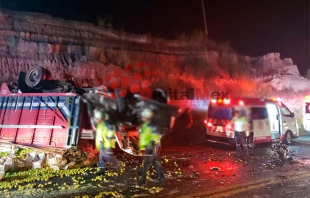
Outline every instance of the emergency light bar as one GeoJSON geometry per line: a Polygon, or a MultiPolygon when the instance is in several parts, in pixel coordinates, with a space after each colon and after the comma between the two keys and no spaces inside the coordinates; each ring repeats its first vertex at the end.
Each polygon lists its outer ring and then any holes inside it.
{"type": "Polygon", "coordinates": [[[224,100],[224,104],[228,105],[229,103],[230,105],[230,99],[226,98],[224,100]]]}
{"type": "Polygon", "coordinates": [[[219,99],[211,99],[211,104],[214,105],[218,104],[219,105],[224,105],[222,104],[226,105],[229,105],[231,102],[232,101],[228,98],[224,98],[224,99],[223,101],[220,97],[219,99]]]}

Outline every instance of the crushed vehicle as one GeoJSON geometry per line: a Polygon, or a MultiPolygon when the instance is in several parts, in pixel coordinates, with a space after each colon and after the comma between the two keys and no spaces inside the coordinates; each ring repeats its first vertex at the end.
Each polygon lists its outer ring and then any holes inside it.
{"type": "Polygon", "coordinates": [[[103,85],[96,87],[77,87],[73,81],[64,82],[52,79],[51,74],[48,70],[42,67],[36,67],[26,72],[20,72],[17,83],[2,84],[0,95],[0,143],[9,143],[21,145],[29,145],[39,147],[65,148],[66,149],[76,147],[86,142],[94,145],[95,124],[92,117],[94,109],[98,108],[108,114],[110,123],[114,126],[117,134],[117,142],[120,149],[132,155],[145,155],[138,150],[139,133],[138,133],[140,122],[139,114],[146,107],[155,110],[155,115],[154,122],[158,130],[164,135],[171,130],[174,122],[174,117],[178,111],[177,107],[167,105],[167,94],[161,89],[153,89],[153,95],[162,100],[148,99],[138,94],[132,94],[128,93],[125,97],[121,97],[118,89],[114,90],[103,85]]]}
{"type": "Polygon", "coordinates": [[[287,144],[291,144],[293,138],[299,138],[299,130],[294,113],[289,110],[281,100],[277,99],[247,98],[225,98],[227,99],[212,100],[208,109],[207,118],[204,122],[206,126],[206,132],[208,140],[225,143],[233,145],[235,144],[233,127],[230,123],[233,117],[234,111],[240,111],[242,115],[246,117],[250,125],[250,135],[248,139],[248,147],[254,148],[257,143],[261,143],[275,141],[282,141],[287,144]]]}

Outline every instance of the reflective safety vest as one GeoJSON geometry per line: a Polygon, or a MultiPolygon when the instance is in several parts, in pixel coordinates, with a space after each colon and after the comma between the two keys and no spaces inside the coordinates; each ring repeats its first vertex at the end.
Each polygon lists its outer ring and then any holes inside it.
{"type": "Polygon", "coordinates": [[[100,150],[100,142],[102,142],[105,149],[115,148],[115,132],[108,126],[106,122],[102,122],[98,124],[96,130],[96,149],[99,150],[100,150]]]}
{"type": "Polygon", "coordinates": [[[232,121],[233,121],[234,125],[234,130],[240,132],[242,132],[246,130],[247,120],[244,116],[240,117],[241,118],[234,117],[232,121]]]}
{"type": "Polygon", "coordinates": [[[152,145],[152,141],[154,141],[156,143],[160,143],[161,135],[158,133],[157,132],[156,128],[154,127],[149,123],[144,123],[141,127],[141,132],[140,136],[139,145],[140,149],[143,150],[146,148],[144,147],[150,146],[152,145]]]}

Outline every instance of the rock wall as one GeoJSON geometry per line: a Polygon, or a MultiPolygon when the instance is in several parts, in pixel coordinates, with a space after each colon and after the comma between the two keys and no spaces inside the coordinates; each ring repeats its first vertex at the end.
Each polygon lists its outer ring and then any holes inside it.
{"type": "Polygon", "coordinates": [[[202,49],[199,43],[195,44],[198,48],[190,48],[188,42],[184,42],[177,40],[167,40],[155,38],[147,35],[142,35],[130,34],[101,27],[88,23],[74,21],[70,21],[52,17],[48,15],[1,10],[0,15],[0,82],[7,82],[16,79],[19,71],[26,71],[32,67],[37,66],[41,66],[51,70],[54,79],[62,80],[69,77],[74,78],[83,86],[94,86],[101,82],[102,78],[120,66],[139,61],[149,61],[155,64],[162,65],[163,68],[169,68],[181,66],[191,67],[200,64],[200,71],[203,71],[206,64],[216,67],[222,67],[218,60],[225,59],[229,59],[229,64],[243,64],[247,66],[259,83],[268,83],[280,90],[288,87],[292,87],[297,90],[306,89],[310,82],[301,77],[296,66],[290,58],[281,59],[279,53],[271,53],[261,57],[254,57],[242,56],[231,53],[225,54],[220,52],[202,49]]]}

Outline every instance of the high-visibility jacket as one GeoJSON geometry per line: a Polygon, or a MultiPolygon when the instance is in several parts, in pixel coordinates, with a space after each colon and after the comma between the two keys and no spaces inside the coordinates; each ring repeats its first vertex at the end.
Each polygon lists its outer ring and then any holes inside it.
{"type": "Polygon", "coordinates": [[[109,126],[106,122],[102,122],[98,124],[96,130],[96,147],[99,151],[100,147],[100,142],[102,142],[105,149],[108,149],[115,148],[115,132],[109,126]]]}
{"type": "Polygon", "coordinates": [[[234,124],[234,130],[240,132],[246,131],[246,127],[248,123],[247,119],[243,116],[239,117],[241,118],[236,117],[235,116],[232,120],[234,124]]]}
{"type": "Polygon", "coordinates": [[[157,132],[156,128],[151,125],[150,123],[146,122],[141,126],[141,130],[139,144],[140,149],[143,150],[147,147],[152,146],[152,142],[154,142],[156,144],[160,143],[161,135],[157,132]]]}

